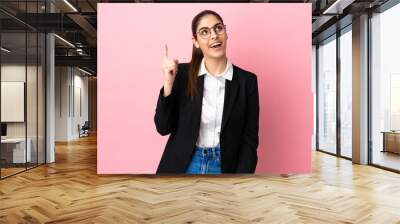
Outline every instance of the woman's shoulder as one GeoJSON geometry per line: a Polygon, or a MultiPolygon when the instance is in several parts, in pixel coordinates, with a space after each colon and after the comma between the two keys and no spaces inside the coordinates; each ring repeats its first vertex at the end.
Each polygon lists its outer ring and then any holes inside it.
{"type": "Polygon", "coordinates": [[[180,83],[182,83],[186,82],[187,76],[188,71],[189,63],[178,63],[178,68],[176,80],[180,83]]]}
{"type": "Polygon", "coordinates": [[[188,71],[189,63],[179,63],[178,66],[178,74],[180,77],[181,78],[185,78],[187,75],[188,71]]]}
{"type": "Polygon", "coordinates": [[[235,73],[236,73],[239,79],[248,80],[257,80],[257,75],[254,73],[250,71],[244,69],[234,64],[232,64],[234,72],[235,73]]]}
{"type": "Polygon", "coordinates": [[[184,73],[187,73],[189,65],[190,64],[186,62],[184,63],[179,63],[178,66],[178,72],[180,71],[184,73]]]}

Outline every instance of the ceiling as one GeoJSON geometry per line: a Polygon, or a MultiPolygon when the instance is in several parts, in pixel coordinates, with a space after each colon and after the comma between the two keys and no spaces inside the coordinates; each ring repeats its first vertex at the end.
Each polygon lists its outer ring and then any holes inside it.
{"type": "MultiPolygon", "coordinates": [[[[27,29],[31,31],[48,32],[55,32],[60,38],[56,37],[56,65],[82,66],[96,73],[97,41],[97,3],[102,2],[114,3],[143,2],[153,2],[157,3],[176,2],[228,2],[211,0],[196,1],[136,0],[47,0],[48,5],[46,10],[46,0],[23,1],[19,0],[1,0],[0,5],[0,21],[2,32],[9,33],[3,38],[8,38],[7,43],[15,42],[9,46],[24,46],[25,39],[20,37],[23,35],[18,33],[27,29]]],[[[294,3],[312,3],[312,29],[313,43],[316,43],[335,33],[337,28],[344,27],[351,23],[352,18],[367,10],[371,10],[385,3],[388,0],[274,0],[254,0],[248,1],[238,0],[228,1],[230,2],[241,3],[245,2],[294,3]]],[[[28,52],[32,51],[28,47],[28,52]]]]}

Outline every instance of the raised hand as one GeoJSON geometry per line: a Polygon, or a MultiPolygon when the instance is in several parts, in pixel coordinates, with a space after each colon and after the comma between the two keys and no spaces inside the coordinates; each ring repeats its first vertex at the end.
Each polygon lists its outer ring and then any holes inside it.
{"type": "Polygon", "coordinates": [[[164,84],[164,96],[168,96],[171,92],[173,84],[174,81],[178,71],[178,60],[174,59],[169,59],[168,56],[168,48],[166,44],[165,46],[163,56],[162,71],[163,69],[164,77],[165,77],[164,84]]]}

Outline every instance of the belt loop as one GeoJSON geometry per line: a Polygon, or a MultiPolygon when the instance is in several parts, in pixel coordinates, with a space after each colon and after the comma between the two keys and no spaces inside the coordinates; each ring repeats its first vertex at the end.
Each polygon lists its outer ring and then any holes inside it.
{"type": "Polygon", "coordinates": [[[202,148],[202,152],[203,156],[207,155],[207,149],[206,148],[202,148]]]}

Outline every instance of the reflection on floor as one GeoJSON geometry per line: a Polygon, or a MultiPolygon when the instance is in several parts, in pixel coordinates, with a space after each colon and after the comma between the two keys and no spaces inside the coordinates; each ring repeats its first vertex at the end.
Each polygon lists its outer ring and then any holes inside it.
{"type": "Polygon", "coordinates": [[[383,152],[376,150],[373,154],[373,164],[375,164],[393,169],[400,170],[400,155],[395,153],[389,152],[383,152]]]}
{"type": "Polygon", "coordinates": [[[352,149],[350,148],[341,148],[341,155],[345,157],[352,158],[352,149]]]}
{"type": "MultiPolygon", "coordinates": [[[[6,177],[26,170],[25,165],[26,164],[20,164],[17,166],[10,164],[11,165],[6,165],[2,164],[6,167],[1,168],[1,178],[5,178],[6,177]]],[[[36,164],[32,163],[28,163],[27,165],[27,169],[29,169],[36,166],[36,164]]]]}
{"type": "Polygon", "coordinates": [[[25,170],[25,168],[1,168],[1,177],[3,178],[11,175],[25,170]]]}
{"type": "Polygon", "coordinates": [[[350,161],[319,152],[312,152],[313,173],[284,176],[276,175],[236,175],[206,176],[196,175],[192,176],[178,175],[163,176],[147,175],[97,175],[97,143],[95,135],[78,141],[61,144],[56,143],[56,161],[0,181],[0,223],[234,223],[380,223],[399,223],[400,217],[400,191],[400,175],[370,166],[354,164],[350,161]]]}

